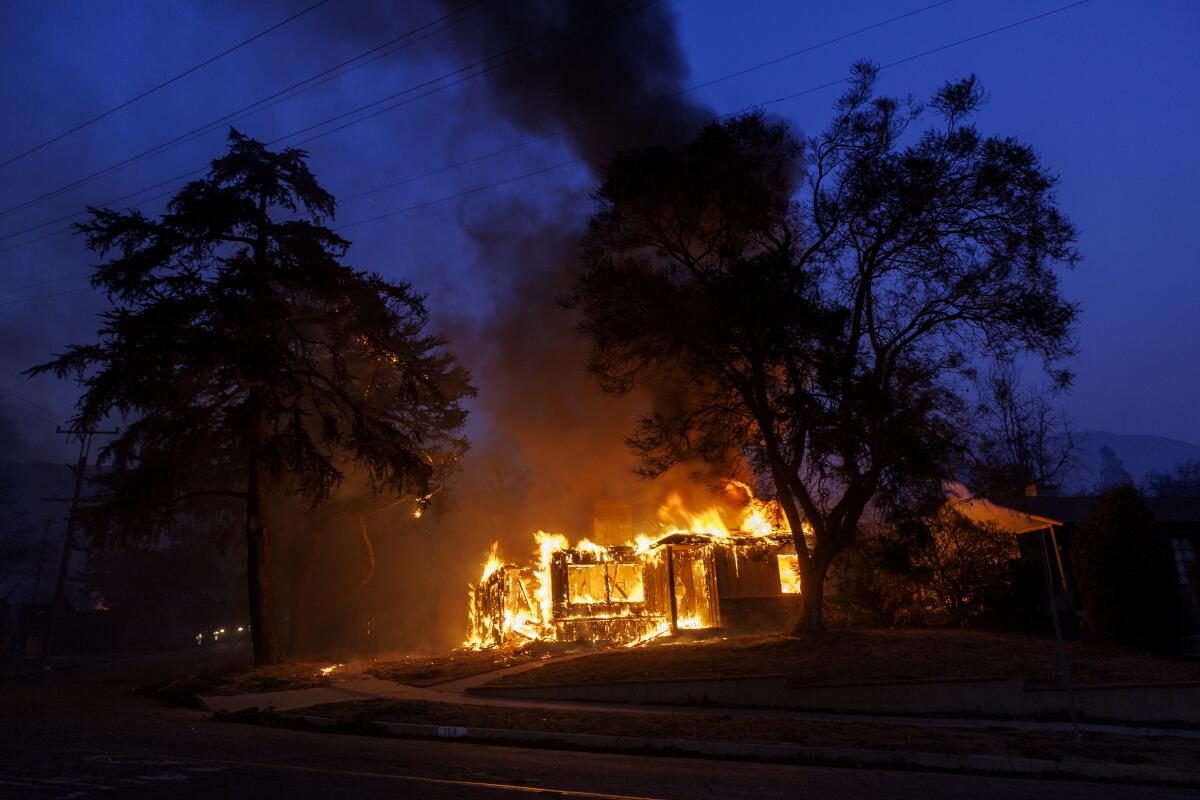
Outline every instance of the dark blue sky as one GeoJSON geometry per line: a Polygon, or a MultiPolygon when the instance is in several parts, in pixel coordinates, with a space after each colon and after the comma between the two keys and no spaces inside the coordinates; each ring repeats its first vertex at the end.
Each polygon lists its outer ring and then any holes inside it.
{"type": "MultiPolygon", "coordinates": [[[[1095,0],[1077,8],[887,70],[881,84],[889,93],[926,95],[944,80],[975,72],[992,95],[979,127],[1032,142],[1062,179],[1060,202],[1080,228],[1083,263],[1064,278],[1065,292],[1082,306],[1075,388],[1063,401],[1077,428],[1157,434],[1200,443],[1199,271],[1192,237],[1200,214],[1197,83],[1200,66],[1200,4],[1184,0],[1137,3],[1095,0]]],[[[1,161],[256,33],[308,4],[306,0],[255,3],[76,2],[0,5],[0,88],[6,120],[0,131],[1,161]]],[[[0,171],[0,207],[10,207],[221,116],[439,16],[433,7],[336,0],[181,81],[0,171]]],[[[437,320],[476,368],[488,358],[487,322],[521,285],[511,252],[498,259],[485,245],[490,227],[520,224],[497,214],[543,218],[582,204],[591,176],[579,165],[347,229],[353,264],[411,280],[428,294],[437,320]]],[[[9,457],[56,456],[62,452],[49,431],[67,415],[74,387],[49,379],[30,381],[15,374],[70,342],[90,340],[102,300],[85,287],[89,255],[75,236],[53,236],[0,254],[0,411],[11,421],[9,457]]],[[[484,86],[475,79],[306,144],[315,173],[336,196],[343,197],[527,140],[532,134],[498,117],[484,86]]],[[[933,1],[821,3],[697,0],[674,3],[682,51],[694,85],[929,4],[933,1]]],[[[958,0],[821,49],[699,90],[693,99],[724,113],[839,79],[857,57],[886,63],[1064,5],[1066,0],[1016,0],[1000,3],[958,0]]],[[[462,66],[467,58],[446,43],[451,31],[440,33],[236,123],[244,132],[267,141],[462,66]]],[[[564,141],[551,140],[342,204],[338,222],[352,222],[549,166],[578,156],[564,141]]],[[[202,165],[222,150],[224,131],[220,129],[124,170],[0,220],[2,236],[125,194],[202,165]]],[[[829,88],[768,107],[805,132],[823,127],[838,89],[829,88]]],[[[0,241],[2,249],[63,227],[61,223],[0,241]]],[[[487,426],[485,369],[479,382],[485,407],[472,424],[487,426]]]]}

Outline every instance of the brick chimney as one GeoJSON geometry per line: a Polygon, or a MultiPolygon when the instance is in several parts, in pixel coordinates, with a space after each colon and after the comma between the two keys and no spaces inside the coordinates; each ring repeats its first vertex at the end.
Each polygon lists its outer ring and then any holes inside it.
{"type": "Polygon", "coordinates": [[[598,544],[609,546],[625,544],[633,538],[632,509],[631,503],[619,501],[595,501],[593,505],[593,521],[592,540],[598,544]]]}

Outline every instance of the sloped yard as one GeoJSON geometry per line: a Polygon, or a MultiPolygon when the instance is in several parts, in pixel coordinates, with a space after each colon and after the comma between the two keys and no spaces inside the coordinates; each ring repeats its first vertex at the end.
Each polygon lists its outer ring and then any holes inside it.
{"type": "MultiPolygon", "coordinates": [[[[563,684],[715,676],[788,675],[813,684],[961,678],[1006,677],[1052,682],[1058,674],[1057,646],[1053,638],[1018,634],[947,629],[908,629],[904,630],[841,630],[801,637],[767,636],[661,643],[634,649],[601,652],[563,661],[550,660],[540,667],[497,679],[493,685],[563,684]]],[[[1073,682],[1086,684],[1200,681],[1200,662],[1183,660],[1098,642],[1074,641],[1066,643],[1073,682]]]]}
{"type": "Polygon", "coordinates": [[[515,650],[489,650],[475,651],[460,649],[441,654],[405,655],[382,659],[348,662],[344,664],[292,661],[270,666],[226,668],[177,677],[166,686],[146,687],[146,691],[172,697],[199,695],[231,695],[311,688],[335,684],[347,679],[365,675],[419,687],[426,687],[499,670],[541,659],[550,659],[557,653],[579,652],[580,648],[562,645],[548,645],[515,650]]]}

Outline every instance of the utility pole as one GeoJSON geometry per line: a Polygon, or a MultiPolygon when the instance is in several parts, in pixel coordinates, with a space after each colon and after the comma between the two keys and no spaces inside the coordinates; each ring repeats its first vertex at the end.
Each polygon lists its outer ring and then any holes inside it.
{"type": "MultiPolygon", "coordinates": [[[[56,434],[78,437],[80,442],[79,459],[74,470],[75,484],[67,521],[52,607],[42,642],[40,658],[43,662],[49,653],[52,638],[63,612],[65,585],[71,560],[78,509],[84,478],[93,438],[100,435],[117,435],[119,428],[108,431],[89,429],[66,429],[56,426],[56,434]]],[[[52,502],[64,502],[66,498],[44,498],[52,502]]]]}

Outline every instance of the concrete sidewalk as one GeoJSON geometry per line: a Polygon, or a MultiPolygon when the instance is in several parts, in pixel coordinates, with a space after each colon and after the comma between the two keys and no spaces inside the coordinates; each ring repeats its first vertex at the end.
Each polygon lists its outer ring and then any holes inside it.
{"type": "MultiPolygon", "coordinates": [[[[418,724],[381,721],[370,723],[380,734],[405,738],[446,739],[524,746],[562,748],[643,755],[654,752],[744,760],[892,769],[911,769],[1024,777],[1050,777],[1071,780],[1098,780],[1134,784],[1200,787],[1200,770],[1136,764],[1113,763],[1084,758],[1056,760],[1018,757],[836,747],[827,747],[583,734],[418,724]]],[[[313,715],[287,714],[283,718],[317,729],[337,726],[338,720],[313,715]]]]}
{"type": "MultiPolygon", "coordinates": [[[[640,713],[660,715],[777,717],[826,722],[867,722],[875,724],[968,729],[1004,729],[1069,732],[1073,730],[1069,722],[1003,719],[933,717],[799,711],[782,709],[627,704],[504,698],[467,694],[466,690],[495,679],[501,674],[522,671],[538,666],[536,662],[428,687],[417,687],[364,675],[350,676],[331,686],[303,689],[198,698],[205,709],[218,713],[231,713],[253,709],[288,712],[325,704],[377,699],[510,708],[582,711],[593,713],[640,713]]],[[[1146,737],[1171,737],[1200,740],[1200,731],[1195,730],[1080,723],[1081,732],[1122,734],[1146,737]]]]}

